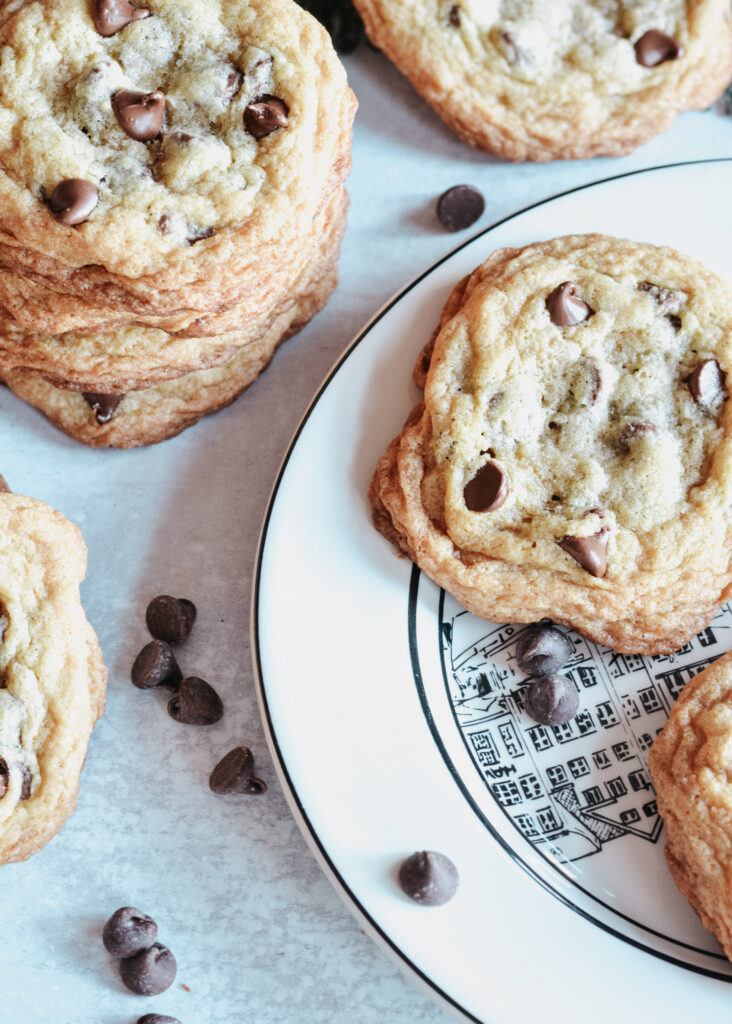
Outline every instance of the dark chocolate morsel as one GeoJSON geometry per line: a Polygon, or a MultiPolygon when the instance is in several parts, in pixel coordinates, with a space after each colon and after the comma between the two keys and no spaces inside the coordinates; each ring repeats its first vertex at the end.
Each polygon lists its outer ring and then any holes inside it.
{"type": "Polygon", "coordinates": [[[459,879],[458,872],[453,862],[443,854],[433,851],[418,851],[409,856],[401,863],[398,876],[400,885],[405,894],[416,902],[426,906],[436,906],[444,904],[454,897],[458,887],[459,879]]]}
{"type": "Polygon", "coordinates": [[[61,181],[54,189],[49,200],[49,205],[56,220],[64,224],[72,226],[80,224],[87,220],[97,205],[99,193],[97,187],[91,182],[84,179],[72,178],[61,181]]]}
{"type": "Polygon", "coordinates": [[[0,758],[0,799],[2,799],[6,794],[9,787],[9,770],[7,764],[4,759],[0,758]]]}
{"type": "Polygon", "coordinates": [[[159,137],[163,129],[166,97],[161,90],[145,93],[122,89],[112,95],[112,107],[119,125],[128,136],[137,141],[146,142],[151,141],[159,137]]]}
{"type": "Polygon", "coordinates": [[[29,799],[31,795],[32,783],[32,774],[29,768],[24,763],[19,763],[18,766],[21,776],[21,789],[19,799],[23,801],[29,799]]]}
{"type": "Polygon", "coordinates": [[[654,435],[658,435],[658,427],[654,424],[649,422],[642,421],[630,423],[623,427],[619,435],[619,441],[627,450],[633,442],[654,435]]]}
{"type": "Polygon", "coordinates": [[[548,675],[556,672],[566,664],[572,653],[572,645],[566,635],[551,623],[540,623],[530,627],[522,632],[518,639],[516,647],[517,661],[522,671],[530,675],[548,675]]]}
{"type": "Polygon", "coordinates": [[[607,546],[609,538],[609,531],[607,527],[603,527],[597,533],[586,537],[567,536],[557,542],[579,565],[595,577],[600,578],[604,577],[607,569],[607,546]]]}
{"type": "Polygon", "coordinates": [[[657,305],[661,315],[676,314],[683,308],[687,297],[682,292],[656,285],[648,281],[644,281],[638,284],[638,290],[648,293],[653,298],[657,305]]]}
{"type": "Polygon", "coordinates": [[[437,204],[437,215],[440,222],[447,230],[452,232],[466,229],[476,222],[483,214],[485,207],[485,201],[481,192],[472,186],[463,184],[451,187],[439,197],[437,204]]]}
{"type": "Polygon", "coordinates": [[[162,685],[176,689],[182,680],[182,674],[171,647],[166,643],[158,639],[152,639],[138,654],[133,664],[131,672],[131,679],[134,685],[143,689],[152,688],[162,685]]]}
{"type": "Polygon", "coordinates": [[[94,0],[94,24],[98,33],[105,37],[112,36],[132,22],[151,16],[151,11],[145,8],[137,8],[133,6],[126,0],[94,0]]]}
{"type": "Polygon", "coordinates": [[[525,709],[532,719],[543,725],[553,726],[567,723],[576,715],[579,705],[579,695],[576,687],[570,678],[563,675],[551,674],[538,677],[527,689],[525,695],[525,709]]]}
{"type": "Polygon", "coordinates": [[[289,120],[289,109],[285,102],[277,97],[265,94],[246,107],[243,116],[244,125],[247,131],[258,140],[264,138],[278,129],[288,128],[289,120]]]}
{"type": "Polygon", "coordinates": [[[709,411],[721,397],[726,396],[725,374],[715,359],[707,359],[699,364],[685,381],[694,399],[700,407],[709,411]]]}
{"type": "Polygon", "coordinates": [[[680,49],[675,39],[655,29],[649,29],[634,44],[635,53],[637,62],[646,68],[651,68],[667,61],[676,59],[680,54],[680,49]]]}
{"type": "Polygon", "coordinates": [[[111,420],[125,394],[119,394],[105,393],[107,394],[83,392],[82,396],[91,407],[94,412],[98,424],[103,425],[111,420]]]}
{"type": "Polygon", "coordinates": [[[448,19],[451,26],[458,28],[461,24],[460,8],[457,4],[453,4],[448,13],[448,19]]]}
{"type": "Polygon", "coordinates": [[[254,759],[250,749],[242,745],[231,750],[216,766],[211,773],[209,780],[210,790],[219,795],[240,794],[259,795],[267,791],[266,784],[261,780],[254,777],[254,759]]]}
{"type": "Polygon", "coordinates": [[[102,937],[104,945],[108,952],[117,958],[128,958],[150,948],[156,940],[157,934],[157,925],[152,918],[133,907],[122,907],[113,914],[105,925],[102,937]]]}
{"type": "Polygon", "coordinates": [[[552,323],[560,327],[573,326],[590,318],[594,312],[588,304],[577,295],[577,285],[572,282],[564,282],[555,288],[548,296],[546,300],[546,306],[552,323]]]}
{"type": "Polygon", "coordinates": [[[466,507],[472,512],[485,513],[495,511],[503,505],[507,498],[510,490],[508,476],[504,469],[495,460],[487,460],[477,471],[464,487],[463,496],[466,507]]]}
{"type": "Polygon", "coordinates": [[[137,994],[147,996],[157,995],[168,989],[173,982],[177,972],[177,966],[174,956],[168,948],[156,942],[151,947],[120,961],[120,975],[123,982],[128,989],[137,994]]]}
{"type": "Polygon", "coordinates": [[[183,724],[200,725],[210,725],[220,721],[224,712],[222,701],[214,689],[204,680],[198,677],[187,677],[181,681],[178,693],[168,704],[168,712],[173,719],[183,724]]]}
{"type": "Polygon", "coordinates": [[[146,610],[146,624],[152,636],[171,644],[180,644],[188,639],[197,614],[195,605],[186,599],[179,599],[166,595],[160,595],[151,601],[146,610]]]}
{"type": "Polygon", "coordinates": [[[162,1015],[154,1013],[146,1014],[138,1019],[137,1024],[181,1024],[178,1018],[176,1018],[166,1015],[162,1015]]]}

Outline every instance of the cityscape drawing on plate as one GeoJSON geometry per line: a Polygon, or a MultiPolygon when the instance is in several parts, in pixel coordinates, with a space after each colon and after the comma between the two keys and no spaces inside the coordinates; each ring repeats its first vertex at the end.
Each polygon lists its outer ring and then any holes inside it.
{"type": "Polygon", "coordinates": [[[524,626],[490,624],[465,612],[449,595],[441,595],[439,621],[443,672],[455,720],[473,761],[493,797],[523,836],[559,862],[575,861],[601,852],[605,843],[629,834],[655,844],[663,828],[647,766],[648,750],[667,719],[670,708],[686,682],[732,645],[732,606],[726,604],[705,630],[675,654],[650,657],[618,654],[569,631],[574,651],[563,672],[571,677],[580,694],[580,708],[575,718],[565,725],[547,727],[534,723],[524,711],[524,694],[529,680],[516,664],[515,643],[524,626]]]}

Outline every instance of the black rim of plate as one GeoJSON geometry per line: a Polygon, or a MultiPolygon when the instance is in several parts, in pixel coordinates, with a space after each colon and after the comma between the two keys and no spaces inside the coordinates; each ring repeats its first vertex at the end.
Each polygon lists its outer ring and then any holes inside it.
{"type": "MultiPolygon", "coordinates": [[[[391,952],[438,997],[475,1024],[484,1024],[425,974],[380,926],[351,890],[323,845],[306,812],[290,774],[278,741],[267,698],[259,639],[259,608],[262,565],[272,514],[283,478],[300,437],[313,412],[334,378],[354,351],[399,301],[452,256],[485,235],[525,213],[572,194],[627,178],[685,167],[727,163],[732,163],[731,156],[690,161],[683,161],[625,172],[556,193],[498,220],[449,251],[401,290],[366,324],[330,370],[308,407],[289,445],[275,480],[263,523],[257,552],[252,595],[252,626],[255,679],[271,750],[292,801],[296,807],[307,837],[317,849],[330,874],[330,881],[336,880],[341,893],[391,952]]],[[[535,881],[565,906],[592,924],[622,941],[655,957],[698,974],[730,983],[732,977],[682,961],[645,945],[593,917],[542,878],[491,829],[492,834],[506,854],[535,881]]],[[[446,752],[435,736],[441,756],[446,760],[446,752]]],[[[446,766],[450,771],[449,761],[445,760],[446,766]]]]}

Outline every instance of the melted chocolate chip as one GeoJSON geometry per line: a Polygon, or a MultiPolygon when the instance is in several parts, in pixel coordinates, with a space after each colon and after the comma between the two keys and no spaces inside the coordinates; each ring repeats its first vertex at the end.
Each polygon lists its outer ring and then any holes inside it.
{"type": "Polygon", "coordinates": [[[562,675],[553,674],[538,677],[528,688],[525,695],[525,709],[533,720],[543,725],[553,726],[567,723],[576,715],[579,705],[579,694],[571,679],[562,675]]]}
{"type": "Polygon", "coordinates": [[[705,411],[711,411],[718,401],[727,395],[725,384],[726,376],[715,359],[707,359],[700,363],[685,381],[696,403],[705,411]]]}
{"type": "Polygon", "coordinates": [[[153,599],[149,604],[146,610],[146,624],[152,636],[171,644],[181,644],[188,639],[197,614],[195,605],[187,599],[177,599],[168,595],[162,595],[153,599]]]}
{"type": "Polygon", "coordinates": [[[549,313],[551,322],[560,327],[573,326],[590,318],[594,312],[588,304],[577,295],[577,285],[571,282],[564,282],[555,288],[548,296],[546,300],[546,307],[549,313]]]}
{"type": "Polygon", "coordinates": [[[152,918],[135,908],[127,906],[118,909],[110,918],[105,925],[102,936],[103,943],[108,952],[115,957],[124,958],[130,957],[150,948],[157,938],[157,924],[152,918]]]}
{"type": "Polygon", "coordinates": [[[214,227],[199,227],[191,225],[188,225],[188,231],[186,239],[189,245],[193,245],[197,242],[210,237],[214,234],[214,227]]]}
{"type": "Polygon", "coordinates": [[[222,702],[215,690],[204,680],[198,677],[188,677],[182,680],[178,693],[168,704],[168,713],[175,720],[183,724],[200,725],[210,725],[220,721],[223,716],[224,710],[222,702]]]}
{"type": "Polygon", "coordinates": [[[128,136],[137,141],[147,142],[158,138],[163,130],[165,107],[165,94],[159,90],[149,93],[144,93],[124,89],[116,91],[112,97],[112,106],[119,125],[128,136]]]}
{"type": "Polygon", "coordinates": [[[152,13],[147,9],[134,7],[125,0],[94,0],[94,22],[97,32],[104,37],[112,36],[132,22],[149,17],[152,13]]]}
{"type": "Polygon", "coordinates": [[[550,623],[542,623],[530,627],[521,633],[516,646],[517,662],[522,671],[530,675],[548,675],[559,671],[569,659],[572,653],[572,646],[566,635],[550,623]]]}
{"type": "Polygon", "coordinates": [[[29,768],[24,763],[19,763],[18,767],[21,777],[21,787],[19,799],[23,801],[29,799],[31,795],[32,785],[32,774],[29,768]]]}
{"type": "Polygon", "coordinates": [[[277,130],[287,128],[289,123],[289,108],[282,99],[266,94],[246,106],[243,117],[244,125],[247,131],[258,140],[266,137],[277,130]]]}
{"type": "Polygon", "coordinates": [[[128,989],[136,994],[148,996],[157,995],[168,989],[175,979],[177,968],[175,958],[169,949],[156,941],[151,947],[120,961],[120,975],[123,982],[128,989]]]}
{"type": "Polygon", "coordinates": [[[607,527],[603,527],[599,532],[587,537],[567,536],[557,542],[561,548],[569,554],[583,568],[595,577],[600,578],[605,576],[607,568],[607,546],[609,538],[609,531],[607,527]]]}
{"type": "Polygon", "coordinates": [[[495,460],[488,460],[480,467],[472,478],[464,487],[463,496],[466,507],[472,512],[485,513],[495,511],[503,505],[507,498],[510,490],[508,476],[504,469],[495,460]]]}
{"type": "Polygon", "coordinates": [[[152,688],[162,685],[175,689],[179,686],[182,679],[182,674],[172,649],[167,643],[158,639],[154,639],[141,650],[134,661],[131,672],[131,679],[134,685],[143,689],[152,688]]]}
{"type": "Polygon", "coordinates": [[[533,58],[531,53],[520,45],[515,35],[509,31],[501,31],[500,37],[505,47],[509,63],[518,67],[527,67],[533,64],[533,58]]]}
{"type": "Polygon", "coordinates": [[[686,299],[684,293],[656,285],[649,281],[645,281],[638,284],[638,290],[648,293],[655,301],[662,315],[678,313],[684,306],[686,299]]]}
{"type": "Polygon", "coordinates": [[[56,220],[64,224],[72,226],[80,224],[87,220],[97,205],[99,193],[97,187],[92,183],[83,179],[74,178],[61,181],[54,189],[49,200],[49,205],[56,220]]]}
{"type": "Polygon", "coordinates": [[[210,789],[218,795],[242,794],[259,795],[266,792],[266,784],[254,776],[254,759],[250,749],[242,745],[231,750],[216,766],[211,773],[209,780],[210,789]]]}
{"type": "Polygon", "coordinates": [[[228,74],[224,89],[223,97],[225,101],[229,101],[237,95],[241,87],[243,79],[242,73],[236,68],[232,67],[228,74]]]}
{"type": "Polygon", "coordinates": [[[9,771],[8,766],[4,759],[0,758],[0,799],[2,799],[7,793],[9,786],[9,771]]]}
{"type": "Polygon", "coordinates": [[[655,29],[649,29],[634,44],[635,53],[637,62],[644,67],[651,68],[667,61],[676,59],[680,54],[680,49],[675,39],[655,29]]]}
{"type": "Polygon", "coordinates": [[[453,4],[450,9],[448,15],[448,20],[451,26],[458,28],[460,27],[461,23],[460,9],[458,5],[453,4]]]}
{"type": "Polygon", "coordinates": [[[440,222],[448,231],[458,231],[468,228],[482,216],[485,208],[485,201],[481,192],[473,186],[462,184],[451,187],[439,197],[437,204],[437,215],[440,222]]]}
{"type": "Polygon", "coordinates": [[[103,425],[111,420],[125,394],[104,394],[83,392],[82,396],[93,410],[98,424],[103,425]]]}
{"type": "Polygon", "coordinates": [[[634,441],[650,437],[649,435],[658,435],[658,427],[652,423],[643,421],[631,423],[623,427],[619,435],[619,441],[627,450],[634,441]]]}
{"type": "Polygon", "coordinates": [[[446,903],[453,898],[458,888],[459,878],[457,870],[453,862],[443,854],[433,851],[418,851],[408,857],[401,863],[398,876],[400,885],[405,894],[413,900],[425,906],[438,906],[446,903]]]}

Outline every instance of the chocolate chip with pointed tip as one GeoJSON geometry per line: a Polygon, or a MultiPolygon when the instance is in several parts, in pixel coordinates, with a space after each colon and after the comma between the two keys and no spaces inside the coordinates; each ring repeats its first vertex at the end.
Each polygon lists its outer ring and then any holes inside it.
{"type": "Polygon", "coordinates": [[[102,936],[103,943],[108,952],[112,955],[119,958],[125,958],[133,956],[151,947],[157,936],[157,924],[152,918],[132,906],[118,908],[105,924],[102,936]]]}
{"type": "Polygon", "coordinates": [[[437,202],[437,216],[443,227],[452,232],[463,230],[471,226],[482,216],[485,208],[485,201],[481,192],[473,186],[465,184],[460,184],[450,188],[441,195],[437,202]]]}
{"type": "Polygon", "coordinates": [[[530,717],[539,724],[551,726],[565,724],[575,717],[579,706],[579,695],[576,687],[570,678],[563,675],[551,674],[538,677],[527,689],[525,695],[525,708],[530,717]]]}
{"type": "Polygon", "coordinates": [[[460,8],[457,4],[453,4],[448,13],[448,21],[452,27],[459,28],[461,24],[460,8]]]}
{"type": "Polygon", "coordinates": [[[169,644],[181,644],[188,639],[197,614],[196,606],[189,600],[175,598],[169,595],[161,595],[154,598],[146,608],[146,624],[152,636],[169,644]]]}
{"type": "Polygon", "coordinates": [[[609,537],[609,527],[602,527],[600,531],[592,535],[585,537],[567,536],[557,542],[559,546],[571,556],[579,565],[596,578],[601,578],[605,576],[607,568],[607,548],[609,537]]]}
{"type": "Polygon", "coordinates": [[[224,710],[222,701],[214,689],[204,680],[198,677],[187,677],[182,680],[177,694],[168,704],[168,713],[175,720],[183,724],[198,725],[209,725],[217,723],[223,716],[224,710]]]}
{"type": "Polygon", "coordinates": [[[653,68],[667,61],[676,59],[680,54],[680,49],[675,39],[655,29],[649,29],[635,42],[634,47],[637,63],[648,68],[653,68]]]}
{"type": "Polygon", "coordinates": [[[245,746],[239,746],[229,751],[214,768],[210,775],[209,782],[210,789],[218,795],[242,794],[257,795],[264,793],[267,787],[265,783],[254,776],[254,759],[250,749],[245,746]]]}
{"type": "Polygon", "coordinates": [[[594,310],[582,299],[577,295],[578,289],[576,284],[568,281],[560,284],[549,294],[546,300],[546,307],[549,313],[551,322],[560,327],[574,326],[588,319],[594,314],[594,310]]]}
{"type": "Polygon", "coordinates": [[[97,32],[104,37],[112,36],[132,22],[149,17],[152,12],[148,9],[135,7],[126,0],[94,0],[94,24],[97,32]]]}
{"type": "Polygon", "coordinates": [[[131,680],[136,687],[143,689],[153,688],[162,685],[176,690],[182,679],[182,673],[171,647],[165,642],[158,639],[154,639],[143,647],[134,661],[131,672],[131,680]]]}
{"type": "Polygon", "coordinates": [[[118,124],[127,135],[136,141],[149,142],[159,137],[163,130],[166,96],[160,89],[149,93],[143,93],[125,89],[120,89],[112,95],[112,105],[118,124]]]}
{"type": "Polygon", "coordinates": [[[558,672],[570,658],[572,653],[572,646],[566,634],[550,623],[540,623],[530,627],[522,632],[518,639],[516,646],[517,663],[522,671],[530,675],[546,675],[558,672]]]}
{"type": "Polygon", "coordinates": [[[469,511],[480,513],[494,512],[505,503],[510,490],[507,472],[495,460],[489,459],[482,465],[464,487],[463,496],[465,504],[469,511]]]}
{"type": "Polygon", "coordinates": [[[85,222],[89,217],[97,205],[99,194],[98,189],[92,182],[78,178],[72,178],[61,181],[54,189],[49,200],[49,205],[55,219],[59,222],[69,226],[75,226],[85,222]]]}
{"type": "Polygon", "coordinates": [[[177,966],[175,958],[170,950],[161,943],[155,942],[151,947],[140,952],[133,956],[121,960],[119,966],[121,979],[127,988],[136,994],[148,996],[160,994],[171,986],[177,973],[177,966]]]}
{"type": "Polygon", "coordinates": [[[703,361],[696,367],[685,381],[696,403],[705,411],[711,411],[720,399],[727,396],[725,383],[726,377],[716,359],[711,358],[703,361]]]}
{"type": "Polygon", "coordinates": [[[445,855],[435,851],[417,851],[405,859],[400,866],[398,875],[400,887],[408,897],[416,902],[426,906],[437,906],[445,904],[455,896],[459,882],[458,872],[453,862],[445,855]]]}
{"type": "Polygon", "coordinates": [[[264,94],[246,107],[244,112],[243,119],[245,128],[255,139],[259,140],[268,136],[277,130],[287,128],[289,123],[289,108],[283,100],[272,95],[264,94]]]}
{"type": "Polygon", "coordinates": [[[120,403],[125,396],[124,394],[107,394],[83,392],[82,396],[93,410],[98,424],[103,425],[110,421],[115,413],[120,403]]]}

